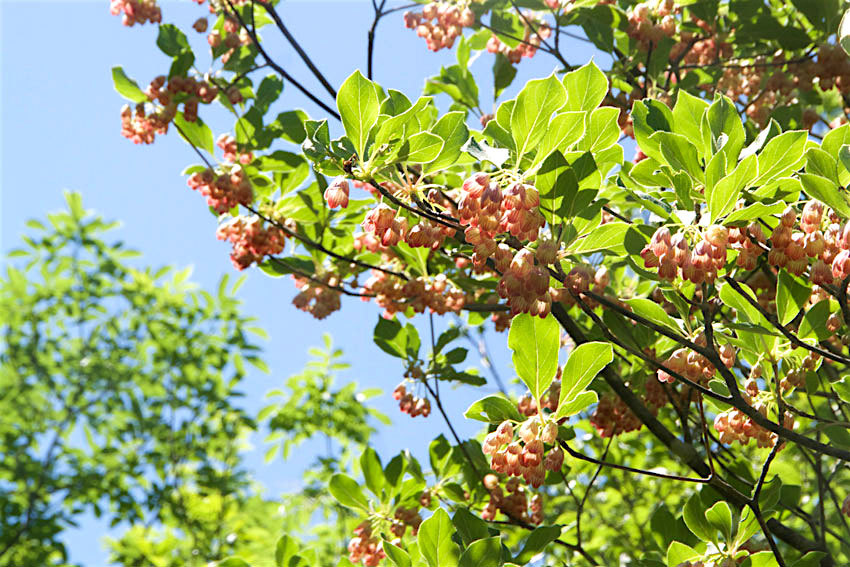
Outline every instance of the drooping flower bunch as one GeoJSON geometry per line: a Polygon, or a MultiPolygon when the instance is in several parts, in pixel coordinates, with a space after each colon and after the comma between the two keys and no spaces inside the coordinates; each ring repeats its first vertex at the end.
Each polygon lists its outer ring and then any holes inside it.
{"type": "Polygon", "coordinates": [[[441,0],[426,4],[420,12],[406,11],[403,16],[405,27],[416,30],[418,36],[425,40],[430,51],[438,51],[444,48],[451,48],[456,40],[462,33],[463,27],[472,27],[475,23],[475,15],[469,7],[469,1],[441,0]]]}
{"type": "Polygon", "coordinates": [[[386,557],[382,547],[382,540],[373,535],[371,523],[367,520],[358,525],[354,532],[355,536],[349,542],[347,547],[349,554],[349,561],[356,564],[361,563],[366,567],[377,567],[382,559],[386,557]]]}
{"type": "Polygon", "coordinates": [[[160,23],[162,20],[161,8],[157,5],[156,0],[110,0],[110,14],[115,15],[122,14],[122,24],[129,27],[136,24],[153,23],[160,23]]]}
{"type": "MultiPolygon", "coordinates": [[[[394,399],[399,402],[399,408],[403,413],[407,413],[411,417],[416,417],[420,415],[424,417],[429,417],[431,410],[431,405],[430,400],[426,397],[419,397],[408,391],[404,381],[397,385],[392,394],[394,399]]],[[[417,367],[408,370],[405,376],[411,380],[418,380],[421,376],[421,369],[417,367]]]]}
{"type": "Polygon", "coordinates": [[[237,216],[220,224],[217,230],[217,239],[226,240],[232,244],[231,260],[236,269],[243,270],[255,263],[260,263],[268,256],[280,254],[283,250],[285,239],[285,233],[279,228],[273,225],[266,225],[262,219],[256,216],[251,217],[237,216]]]}
{"type": "Polygon", "coordinates": [[[218,174],[212,169],[208,168],[201,172],[195,172],[188,178],[187,183],[192,189],[200,192],[207,200],[207,204],[219,215],[226,213],[238,205],[250,205],[254,197],[252,185],[241,167],[237,166],[228,171],[218,174]]]}
{"type": "Polygon", "coordinates": [[[491,468],[496,472],[517,477],[521,476],[527,483],[536,488],[543,484],[546,470],[555,471],[560,470],[563,464],[564,454],[561,448],[555,444],[558,437],[558,425],[553,421],[542,421],[539,416],[530,418],[520,424],[517,432],[518,440],[514,440],[514,428],[511,422],[507,421],[502,422],[495,431],[486,436],[482,448],[485,455],[492,455],[491,468]],[[553,445],[547,452],[546,444],[553,445]]]}
{"type": "Polygon", "coordinates": [[[541,43],[551,35],[551,30],[548,23],[532,12],[525,12],[520,19],[524,27],[524,33],[521,41],[515,47],[511,47],[495,34],[491,36],[486,45],[487,51],[491,53],[501,53],[513,64],[519,63],[523,57],[530,58],[534,57],[541,43]]]}
{"type": "Polygon", "coordinates": [[[337,288],[340,283],[340,279],[337,275],[329,272],[315,274],[312,278],[308,278],[293,274],[296,288],[300,291],[292,300],[293,305],[300,310],[311,314],[315,318],[320,321],[341,308],[340,292],[337,288]]]}
{"type": "Polygon", "coordinates": [[[483,482],[489,493],[489,501],[481,513],[481,517],[486,520],[493,520],[500,511],[511,519],[538,525],[543,522],[543,502],[541,493],[533,495],[529,503],[527,490],[516,477],[508,478],[502,488],[500,477],[493,473],[485,475],[483,482]]]}

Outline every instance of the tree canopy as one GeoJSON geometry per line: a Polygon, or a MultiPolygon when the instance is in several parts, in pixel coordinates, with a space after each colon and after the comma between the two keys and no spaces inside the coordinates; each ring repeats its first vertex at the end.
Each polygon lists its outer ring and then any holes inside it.
{"type": "MultiPolygon", "coordinates": [[[[404,6],[373,0],[366,70],[356,70],[341,84],[333,86],[287,24],[281,4],[263,0],[216,0],[201,8],[193,29],[207,38],[201,48],[151,0],[111,0],[126,25],[156,23],[166,72],[142,88],[119,67],[112,69],[116,90],[132,103],[121,110],[122,135],[137,143],[150,143],[173,128],[185,139],[200,162],[185,169],[189,187],[204,196],[237,270],[257,268],[271,277],[291,276],[299,291],[293,305],[319,318],[329,317],[351,296],[376,303],[382,311],[373,332],[377,347],[405,364],[404,380],[392,391],[402,413],[444,420],[452,435],[430,444],[428,470],[407,452],[385,460],[367,447],[357,460],[330,473],[326,489],[341,507],[326,522],[357,520],[346,549],[331,564],[451,566],[492,565],[776,566],[841,565],[850,562],[848,471],[850,456],[847,324],[850,275],[850,124],[850,62],[844,50],[850,30],[840,0],[602,0],[448,0],[404,6]],[[461,417],[445,411],[446,386],[481,387],[488,379],[460,367],[466,358],[461,325],[435,333],[433,315],[455,315],[467,326],[507,331],[515,375],[528,393],[516,400],[506,391],[481,397],[461,417]],[[453,49],[457,59],[410,97],[373,76],[373,51],[383,48],[377,24],[386,18],[409,28],[432,50],[453,49]],[[260,33],[281,35],[321,88],[311,91],[268,48],[260,33]],[[530,57],[552,57],[553,73],[512,87],[517,67],[530,57]],[[493,111],[482,109],[480,65],[471,66],[480,56],[492,59],[493,111]],[[209,105],[219,105],[232,115],[232,129],[216,136],[203,119],[209,105]],[[571,42],[590,42],[611,64],[570,60],[571,42]],[[317,117],[286,106],[286,89],[297,89],[321,110],[317,117]],[[480,420],[485,428],[477,439],[461,439],[451,424],[458,419],[480,420]],[[431,333],[423,338],[410,321],[427,312],[431,333]],[[629,162],[624,147],[637,149],[629,162]]],[[[287,533],[275,546],[277,566],[315,565],[315,554],[339,534],[297,541],[287,533]]],[[[273,417],[293,442],[326,429],[299,425],[301,404],[296,400],[273,417]]],[[[232,567],[260,563],[239,554],[220,563],[232,567]]],[[[338,432],[363,444],[366,428],[338,432]]]]}

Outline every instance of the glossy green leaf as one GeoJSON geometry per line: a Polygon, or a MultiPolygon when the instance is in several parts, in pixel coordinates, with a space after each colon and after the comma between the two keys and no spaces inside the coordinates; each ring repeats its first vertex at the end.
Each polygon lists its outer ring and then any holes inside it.
{"type": "Polygon", "coordinates": [[[406,551],[388,541],[384,540],[382,543],[382,547],[387,557],[397,567],[412,567],[412,562],[410,556],[406,551]]]}
{"type": "Polygon", "coordinates": [[[547,130],[551,117],[564,103],[566,99],[566,90],[563,85],[553,74],[544,79],[530,80],[518,95],[510,117],[510,131],[519,157],[532,150],[538,145],[547,130]]]}
{"type": "Polygon", "coordinates": [[[423,521],[419,530],[417,541],[421,552],[430,567],[457,567],[460,556],[460,550],[451,537],[454,531],[451,521],[446,511],[442,508],[438,508],[431,517],[423,521]]]}
{"type": "Polygon", "coordinates": [[[688,562],[693,559],[699,558],[701,554],[692,548],[683,543],[677,541],[673,541],[668,548],[666,557],[667,567],[677,567],[688,562]]]}
{"type": "Polygon", "coordinates": [[[806,304],[811,296],[811,284],[789,273],[785,270],[780,270],[777,279],[776,306],[777,314],[779,321],[782,325],[786,325],[792,321],[806,304]]]}
{"type": "Polygon", "coordinates": [[[470,419],[497,424],[505,420],[518,421],[523,421],[524,417],[517,411],[516,404],[500,396],[494,395],[490,395],[475,402],[465,411],[464,416],[470,419]]]}
{"type": "Polygon", "coordinates": [[[534,317],[526,312],[517,316],[512,320],[508,339],[508,345],[513,351],[512,359],[516,373],[529,389],[534,399],[539,400],[552,383],[558,368],[558,354],[560,346],[560,327],[554,317],[550,315],[545,318],[534,317]]]}
{"type": "Polygon", "coordinates": [[[363,452],[360,459],[360,464],[364,477],[367,486],[371,492],[380,498],[382,489],[384,485],[384,478],[383,469],[379,457],[373,448],[367,446],[363,452]]]}
{"type": "Polygon", "coordinates": [[[337,473],[331,477],[328,487],[331,494],[340,504],[349,508],[362,511],[368,511],[369,506],[368,500],[355,480],[345,474],[337,473]]]}
{"type": "Polygon", "coordinates": [[[478,540],[468,546],[461,556],[458,563],[458,567],[501,567],[502,563],[501,554],[501,541],[499,537],[491,537],[478,540]]]}
{"type": "Polygon", "coordinates": [[[626,301],[634,313],[658,325],[666,328],[678,334],[681,334],[681,329],[674,319],[656,302],[645,298],[634,298],[626,301]]]}
{"type": "Polygon", "coordinates": [[[114,88],[123,97],[133,102],[139,103],[148,102],[148,97],[139,87],[137,83],[128,77],[120,66],[112,67],[112,75],[114,88]]]}
{"type": "Polygon", "coordinates": [[[214,153],[213,135],[211,130],[199,117],[193,122],[186,121],[182,112],[178,112],[173,120],[174,123],[183,138],[192,145],[200,149],[205,150],[211,154],[214,153]]]}
{"type": "Polygon", "coordinates": [[[585,112],[565,112],[556,115],[550,123],[538,147],[537,152],[528,171],[532,171],[543,163],[554,152],[559,150],[563,152],[570,148],[584,136],[585,130],[585,112]]]}
{"type": "Polygon", "coordinates": [[[421,132],[412,136],[403,143],[398,155],[400,160],[412,163],[424,163],[429,162],[437,158],[442,150],[444,145],[443,139],[436,135],[429,132],[421,132]]]}
{"type": "Polygon", "coordinates": [[[586,122],[586,127],[584,135],[577,145],[577,149],[586,151],[599,152],[613,146],[617,141],[621,134],[618,122],[619,110],[612,107],[601,107],[595,109],[590,113],[586,122]]]}
{"type": "Polygon", "coordinates": [[[808,131],[787,131],[769,140],[764,148],[758,155],[758,175],[753,184],[758,185],[764,184],[771,180],[784,176],[798,168],[804,155],[808,131]]]}
{"type": "Polygon", "coordinates": [[[727,96],[720,95],[709,107],[703,118],[701,126],[703,141],[707,151],[711,155],[719,151],[725,152],[727,164],[737,162],[739,154],[745,142],[746,135],[735,105],[727,96]]]}
{"type": "Polygon", "coordinates": [[[724,500],[716,503],[705,512],[705,519],[714,529],[720,531],[724,536],[727,542],[732,539],[732,514],[729,506],[724,500]]]}
{"type": "Polygon", "coordinates": [[[469,546],[472,542],[489,537],[490,533],[486,522],[465,508],[458,508],[452,518],[452,522],[465,545],[469,546]]]}
{"type": "Polygon", "coordinates": [[[591,111],[600,105],[608,91],[608,79],[592,60],[578,69],[565,74],[563,81],[567,94],[566,103],[563,110],[570,111],[591,111]]]}
{"type": "Polygon", "coordinates": [[[277,567],[288,567],[291,558],[298,553],[298,545],[295,539],[287,535],[283,535],[277,540],[275,551],[275,562],[277,567]]]}
{"type": "Polygon", "coordinates": [[[560,537],[562,529],[558,526],[539,526],[530,533],[523,544],[522,549],[513,560],[516,564],[525,565],[539,553],[544,552],[549,544],[559,537],[560,537]]]}
{"type": "Polygon", "coordinates": [[[364,77],[358,70],[346,79],[340,88],[337,95],[337,105],[346,134],[354,146],[360,159],[366,160],[366,148],[370,131],[377,121],[380,107],[379,92],[376,84],[364,77]]]}
{"type": "Polygon", "coordinates": [[[650,136],[650,142],[658,145],[662,156],[665,162],[676,171],[683,171],[687,173],[696,181],[700,182],[704,182],[704,173],[701,167],[697,150],[695,146],[686,138],[682,135],[668,132],[658,132],[650,136]]]}
{"type": "Polygon", "coordinates": [[[703,143],[700,127],[703,116],[709,107],[709,103],[692,95],[684,90],[679,90],[677,96],[676,102],[672,110],[673,121],[672,124],[674,133],[679,134],[683,136],[694,144],[700,156],[705,156],[706,152],[703,143]]]}
{"type": "MultiPolygon", "coordinates": [[[[567,417],[576,413],[575,408],[571,407],[580,395],[584,395],[583,403],[590,399],[584,391],[600,371],[613,361],[613,348],[611,344],[603,342],[589,342],[578,346],[570,353],[562,373],[561,388],[556,418],[567,417]]],[[[593,401],[595,401],[596,394],[593,393],[593,401]]]]}
{"type": "Polygon", "coordinates": [[[828,179],[815,175],[807,173],[801,173],[799,178],[807,195],[820,201],[832,208],[845,218],[850,217],[850,200],[846,192],[840,190],[836,184],[828,179]]]}
{"type": "Polygon", "coordinates": [[[158,34],[156,44],[165,54],[173,57],[178,56],[181,52],[191,50],[188,41],[184,33],[176,26],[172,24],[165,23],[158,26],[158,34]]]}
{"type": "Polygon", "coordinates": [[[743,189],[749,185],[756,175],[757,171],[757,156],[751,156],[738,163],[734,170],[718,182],[709,192],[707,187],[707,198],[711,221],[714,222],[732,211],[743,189]]]}
{"type": "Polygon", "coordinates": [[[717,540],[716,535],[716,528],[711,525],[706,518],[705,513],[706,511],[698,494],[694,494],[687,502],[683,511],[683,518],[689,530],[699,539],[705,542],[713,542],[717,540]]]}
{"type": "Polygon", "coordinates": [[[442,149],[436,158],[423,166],[423,173],[433,173],[453,165],[461,155],[463,146],[469,138],[469,131],[465,123],[465,116],[463,112],[456,111],[448,113],[441,117],[431,130],[432,133],[440,137],[444,142],[442,149]]]}
{"type": "Polygon", "coordinates": [[[608,249],[623,243],[630,226],[629,224],[621,222],[611,222],[601,225],[582,238],[570,245],[569,250],[572,253],[589,253],[608,249]]]}

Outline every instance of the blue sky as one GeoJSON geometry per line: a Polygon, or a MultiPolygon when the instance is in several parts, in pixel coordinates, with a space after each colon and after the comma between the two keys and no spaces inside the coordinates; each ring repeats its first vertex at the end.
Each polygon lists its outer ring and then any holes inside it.
{"type": "MultiPolygon", "coordinates": [[[[146,265],[194,266],[193,281],[212,289],[224,273],[236,275],[228,257],[228,245],[215,239],[215,223],[200,195],[190,190],[179,173],[198,159],[174,131],[151,146],[136,146],[120,136],[119,110],[124,102],[112,87],[110,68],[119,64],[144,87],[154,76],[166,72],[170,61],[155,47],[156,26],[125,28],[118,17],[110,16],[107,0],[80,2],[0,1],[0,87],[0,252],[16,247],[28,219],[63,207],[63,189],[82,192],[84,206],[123,224],[112,236],[141,251],[146,265]]],[[[264,405],[264,394],[301,369],[308,359],[307,348],[322,344],[321,334],[329,331],[352,367],[340,377],[385,391],[373,404],[393,419],[395,428],[377,432],[372,444],[384,458],[406,447],[425,458],[428,441],[440,432],[449,433],[436,412],[426,420],[401,415],[389,394],[402,377],[401,363],[383,354],[370,340],[379,308],[352,298],[343,298],[343,310],[320,322],[294,308],[290,302],[296,290],[288,278],[273,279],[251,269],[239,294],[246,313],[255,316],[271,337],[264,347],[271,374],[253,373],[244,381],[245,406],[253,412],[264,405]]],[[[373,16],[369,0],[344,1],[304,0],[283,2],[279,10],[290,29],[333,84],[338,86],[354,69],[366,66],[366,32],[373,16]]],[[[415,33],[403,27],[400,11],[383,19],[378,29],[374,78],[386,88],[396,88],[412,98],[419,96],[425,78],[454,62],[454,52],[430,53],[415,33]]],[[[315,455],[310,450],[296,451],[290,461],[264,464],[262,435],[257,435],[245,461],[270,496],[297,487],[302,471],[315,455]]],[[[72,559],[93,567],[107,565],[101,539],[108,531],[107,524],[86,516],[78,529],[67,536],[72,559]]],[[[300,61],[271,28],[264,29],[267,44],[276,61],[315,92],[323,92],[300,61]]],[[[463,419],[463,410],[484,391],[450,390],[445,403],[461,436],[473,436],[479,425],[463,419]]],[[[208,9],[187,0],[162,2],[164,20],[187,28],[208,9]]],[[[540,52],[533,60],[523,60],[515,85],[553,72],[556,61],[540,52]]],[[[489,111],[492,101],[491,56],[486,53],[471,66],[481,80],[481,107],[489,111]]],[[[323,112],[287,84],[275,112],[301,107],[313,118],[324,118],[323,112]]],[[[505,334],[487,336],[502,377],[511,377],[505,334]]],[[[570,40],[561,48],[572,64],[586,63],[593,55],[587,45],[570,40]]],[[[216,136],[228,126],[220,114],[208,117],[216,136]]],[[[197,48],[199,66],[208,64],[206,49],[197,48]]],[[[194,45],[201,46],[205,37],[188,30],[194,45]]],[[[518,88],[514,85],[501,99],[512,97],[518,88]]],[[[428,319],[421,315],[415,323],[425,325],[428,319]]],[[[263,69],[255,74],[257,82],[266,73],[263,69]]]]}

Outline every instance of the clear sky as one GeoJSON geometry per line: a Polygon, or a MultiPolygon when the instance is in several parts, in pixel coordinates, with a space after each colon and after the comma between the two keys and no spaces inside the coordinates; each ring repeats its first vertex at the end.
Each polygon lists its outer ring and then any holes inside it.
{"type": "MultiPolygon", "coordinates": [[[[124,102],[112,87],[110,68],[119,65],[144,88],[153,77],[166,72],[170,61],[155,47],[156,26],[126,28],[109,11],[108,0],[76,2],[0,1],[0,148],[0,250],[4,253],[17,246],[26,220],[63,207],[63,189],[81,191],[85,206],[123,224],[112,236],[141,251],[145,265],[194,266],[193,281],[212,289],[223,274],[237,275],[228,258],[229,246],[215,239],[216,223],[199,194],[190,190],[179,173],[198,159],[174,131],[151,146],[136,146],[120,136],[120,109],[124,102]]],[[[343,298],[343,309],[321,322],[295,309],[290,303],[296,289],[288,278],[271,279],[258,270],[249,270],[247,281],[239,292],[246,313],[255,316],[271,337],[264,347],[271,374],[251,373],[243,384],[246,407],[253,412],[264,405],[264,394],[304,367],[309,346],[321,345],[321,334],[329,331],[353,367],[340,378],[385,391],[373,404],[393,419],[394,427],[379,430],[372,444],[385,459],[405,447],[427,460],[427,442],[440,432],[449,433],[436,412],[426,420],[401,415],[389,394],[402,377],[401,363],[380,352],[371,339],[379,308],[354,298],[343,298]]],[[[354,69],[366,66],[366,32],[373,16],[369,0],[329,1],[283,1],[279,10],[290,29],[333,84],[339,85],[354,69]]],[[[419,95],[425,79],[454,62],[454,52],[430,53],[415,33],[404,28],[400,12],[384,18],[378,29],[374,78],[386,88],[400,89],[413,99],[419,95]]],[[[254,438],[255,449],[246,455],[246,464],[271,496],[298,486],[303,469],[316,455],[310,450],[296,451],[290,461],[264,464],[262,433],[254,438]]],[[[107,565],[101,538],[110,532],[106,524],[88,516],[67,538],[72,560],[94,567],[107,565]]],[[[164,20],[188,30],[201,67],[209,63],[202,37],[188,27],[208,9],[185,0],[161,2],[164,20]]],[[[318,84],[270,26],[263,32],[273,57],[299,80],[321,93],[318,84]]],[[[495,388],[489,385],[482,390],[448,390],[447,407],[461,435],[473,436],[479,425],[461,417],[469,403],[495,388]]],[[[540,52],[533,60],[523,60],[515,85],[549,74],[557,67],[554,59],[540,52]]],[[[471,65],[480,78],[481,107],[489,111],[492,102],[491,55],[485,54],[471,65]]],[[[324,118],[322,111],[286,84],[276,111],[302,107],[312,118],[324,118]]],[[[487,335],[502,377],[511,378],[505,335],[487,335]]],[[[571,63],[584,64],[593,54],[586,44],[573,41],[561,48],[571,63]]],[[[216,137],[227,123],[207,116],[203,106],[200,114],[212,124],[216,137]]],[[[517,89],[514,85],[501,99],[513,97],[517,89]]],[[[415,321],[421,328],[428,320],[422,315],[415,321]]],[[[266,70],[255,73],[258,82],[266,70]]]]}

